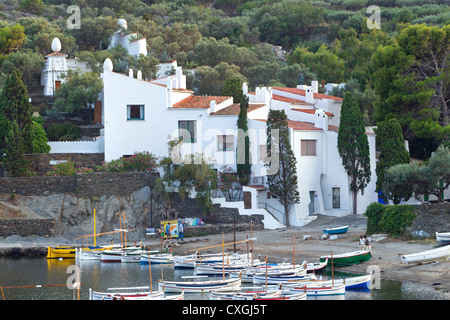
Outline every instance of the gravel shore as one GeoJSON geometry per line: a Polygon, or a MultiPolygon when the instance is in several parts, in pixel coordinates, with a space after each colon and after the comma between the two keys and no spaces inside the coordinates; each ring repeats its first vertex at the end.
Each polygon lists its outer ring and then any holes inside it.
{"type": "MultiPolygon", "coordinates": [[[[267,252],[269,262],[293,262],[294,236],[295,238],[295,255],[296,263],[306,260],[310,262],[318,262],[320,255],[339,254],[358,250],[358,242],[359,236],[365,234],[367,218],[361,215],[353,215],[340,218],[318,215],[317,219],[304,227],[292,227],[274,230],[253,230],[252,236],[257,238],[253,243],[254,255],[264,257],[267,252]],[[334,240],[328,239],[322,240],[323,229],[345,225],[349,226],[348,232],[334,240]]],[[[422,264],[406,265],[400,261],[400,254],[408,254],[433,249],[436,245],[434,240],[408,241],[388,238],[371,243],[373,255],[370,261],[357,265],[342,267],[340,271],[365,274],[369,266],[375,265],[380,268],[382,278],[393,280],[404,281],[419,285],[421,289],[434,290],[439,290],[442,294],[443,299],[450,299],[450,261],[445,261],[422,264]]],[[[46,247],[70,243],[62,238],[44,238],[26,239],[19,237],[9,237],[0,241],[0,250],[14,250],[18,251],[26,249],[46,250],[46,247]]],[[[203,250],[211,252],[221,252],[222,235],[211,235],[199,237],[190,237],[187,233],[183,242],[174,241],[173,254],[186,254],[195,249],[218,245],[219,247],[203,250]]],[[[161,247],[159,239],[142,241],[144,245],[153,249],[161,247]]],[[[241,241],[251,237],[249,229],[248,232],[236,232],[236,241],[241,241]]],[[[223,236],[225,243],[233,242],[233,234],[227,234],[223,236]]],[[[246,252],[248,244],[236,244],[237,250],[246,252]]],[[[228,252],[233,251],[233,245],[227,245],[224,249],[228,252]]]]}

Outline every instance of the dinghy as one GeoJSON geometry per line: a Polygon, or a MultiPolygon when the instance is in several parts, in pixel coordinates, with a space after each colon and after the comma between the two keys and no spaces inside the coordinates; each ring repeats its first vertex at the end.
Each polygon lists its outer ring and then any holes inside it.
{"type": "Polygon", "coordinates": [[[300,281],[311,281],[316,280],[315,274],[307,274],[305,269],[303,272],[290,274],[285,274],[281,273],[279,274],[273,273],[267,274],[253,275],[253,284],[277,284],[290,283],[300,281]]]}
{"type": "MultiPolygon", "coordinates": [[[[174,261],[174,256],[171,254],[154,254],[150,256],[150,264],[172,264],[174,261]]],[[[143,264],[149,264],[149,255],[147,254],[141,254],[140,257],[140,263],[143,264]]]]}
{"type": "Polygon", "coordinates": [[[420,263],[437,261],[447,259],[450,257],[450,245],[449,245],[442,247],[421,252],[417,253],[414,253],[400,256],[402,262],[407,263],[420,263]]]}
{"type": "Polygon", "coordinates": [[[210,292],[214,290],[221,289],[229,289],[240,288],[241,284],[241,279],[225,279],[223,280],[195,281],[160,281],[158,285],[160,290],[166,292],[181,292],[183,289],[185,293],[197,292],[199,293],[206,292],[210,292]]]}
{"type": "Polygon", "coordinates": [[[351,252],[330,256],[321,256],[320,258],[320,262],[324,262],[328,258],[328,262],[327,266],[330,267],[333,262],[334,267],[335,266],[344,266],[356,264],[364,262],[369,260],[371,256],[370,251],[368,250],[363,250],[359,251],[351,252]]]}
{"type": "Polygon", "coordinates": [[[257,266],[262,266],[264,263],[256,259],[252,263],[244,261],[232,262],[228,264],[227,261],[224,266],[222,263],[218,263],[201,265],[197,265],[195,268],[195,275],[219,275],[223,274],[227,275],[231,272],[241,271],[257,266]]]}
{"type": "Polygon", "coordinates": [[[303,292],[295,292],[297,293],[289,292],[281,292],[281,294],[280,295],[267,293],[258,295],[234,295],[232,300],[306,300],[307,298],[307,294],[303,292]]]}
{"type": "Polygon", "coordinates": [[[182,293],[176,294],[162,295],[164,296],[158,295],[154,296],[150,295],[144,296],[146,295],[139,295],[133,296],[125,295],[125,296],[120,294],[113,297],[114,300],[184,300],[184,290],[182,293]]]}
{"type": "Polygon", "coordinates": [[[114,300],[114,298],[119,296],[125,298],[138,298],[138,297],[142,299],[147,298],[155,298],[164,296],[164,292],[160,291],[146,291],[150,289],[149,287],[126,287],[122,288],[108,288],[108,290],[112,292],[103,292],[93,291],[90,287],[89,292],[89,300],[114,300]]]}
{"type": "Polygon", "coordinates": [[[329,285],[312,282],[311,283],[298,285],[292,285],[285,289],[291,292],[296,293],[301,292],[305,292],[307,296],[322,296],[341,295],[345,295],[345,284],[339,284],[329,285]]]}
{"type": "Polygon", "coordinates": [[[342,234],[347,232],[348,230],[348,226],[340,226],[342,227],[328,228],[323,230],[323,233],[326,234],[333,235],[338,234],[342,234]]]}
{"type": "Polygon", "coordinates": [[[450,232],[442,233],[440,233],[436,232],[436,240],[438,245],[449,245],[450,243],[450,232]]]}

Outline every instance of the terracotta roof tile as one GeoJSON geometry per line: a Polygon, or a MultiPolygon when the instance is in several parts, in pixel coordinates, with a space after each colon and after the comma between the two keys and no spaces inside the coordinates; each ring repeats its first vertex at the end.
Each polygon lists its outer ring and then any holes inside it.
{"type": "Polygon", "coordinates": [[[66,54],[59,52],[52,52],[52,53],[45,56],[46,58],[52,56],[67,56],[66,54]]]}
{"type": "MultiPolygon", "coordinates": [[[[209,115],[239,115],[240,109],[240,104],[239,104],[236,103],[229,106],[212,113],[209,115]]],[[[248,113],[258,109],[261,107],[265,106],[265,104],[249,104],[248,111],[247,110],[248,113]]]]}
{"type": "MultiPolygon", "coordinates": [[[[302,112],[311,114],[315,114],[316,109],[302,109],[292,108],[292,110],[302,112]]],[[[326,115],[330,116],[334,116],[334,114],[329,112],[325,112],[326,115]]]]}
{"type": "Polygon", "coordinates": [[[275,100],[292,103],[293,104],[310,104],[305,101],[297,99],[290,98],[274,94],[273,93],[272,98],[275,100]]]}
{"type": "Polygon", "coordinates": [[[231,98],[232,97],[222,96],[200,96],[192,95],[176,103],[171,107],[176,108],[195,109],[204,108],[209,108],[210,104],[211,101],[215,100],[217,104],[219,104],[231,98]]]}
{"type": "MultiPolygon", "coordinates": [[[[273,89],[281,91],[287,92],[298,95],[305,96],[306,96],[306,94],[305,90],[296,88],[295,88],[274,87],[273,88],[273,89]]],[[[314,93],[314,98],[319,99],[330,99],[336,101],[343,101],[343,99],[342,98],[324,94],[320,93],[314,93]]]]}
{"type": "Polygon", "coordinates": [[[288,118],[288,127],[293,129],[296,130],[306,130],[321,131],[322,129],[314,126],[314,123],[298,121],[290,120],[288,118]]]}

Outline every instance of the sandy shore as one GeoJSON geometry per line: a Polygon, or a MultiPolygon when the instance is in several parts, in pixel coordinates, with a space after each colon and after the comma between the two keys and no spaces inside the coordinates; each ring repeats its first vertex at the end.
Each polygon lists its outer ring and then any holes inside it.
{"type": "MultiPolygon", "coordinates": [[[[296,263],[300,263],[303,259],[309,262],[318,262],[321,255],[337,254],[359,250],[358,243],[359,236],[365,234],[366,224],[366,217],[359,215],[355,215],[337,218],[319,215],[317,219],[304,227],[292,227],[275,230],[259,230],[253,231],[252,236],[258,238],[253,243],[254,257],[264,257],[267,252],[268,262],[293,262],[294,236],[295,238],[295,255],[296,263]],[[322,240],[323,228],[349,225],[348,233],[338,236],[336,240],[322,240]],[[308,240],[304,240],[304,236],[309,236],[308,240]]],[[[419,285],[426,290],[439,290],[443,299],[450,299],[450,261],[423,264],[407,265],[400,261],[400,254],[408,254],[433,249],[436,244],[434,240],[424,241],[403,241],[391,238],[371,243],[373,255],[370,261],[357,265],[341,267],[340,271],[365,274],[369,266],[379,266],[381,277],[392,280],[406,281],[419,285]]],[[[221,252],[222,235],[213,235],[198,237],[190,237],[186,233],[184,242],[174,241],[173,254],[186,254],[193,250],[210,246],[219,245],[219,247],[207,249],[204,251],[215,252],[221,252]]],[[[31,240],[24,242],[0,240],[0,249],[16,247],[22,248],[27,247],[43,247],[59,245],[61,241],[56,243],[57,239],[46,239],[44,243],[31,240]]],[[[160,247],[160,240],[143,241],[144,246],[154,249],[160,247]]],[[[236,241],[244,240],[251,236],[249,232],[236,232],[236,241]]],[[[233,234],[227,234],[223,236],[225,243],[233,242],[233,234]]],[[[238,252],[247,250],[247,244],[236,244],[238,252]]],[[[233,251],[233,245],[229,245],[224,248],[228,252],[233,251]]]]}

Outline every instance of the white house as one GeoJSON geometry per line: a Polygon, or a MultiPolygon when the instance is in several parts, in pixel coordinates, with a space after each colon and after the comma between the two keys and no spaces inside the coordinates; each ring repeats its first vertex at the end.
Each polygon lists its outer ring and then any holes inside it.
{"type": "Polygon", "coordinates": [[[127,50],[128,54],[136,56],[139,56],[140,54],[147,55],[147,45],[146,38],[138,38],[138,33],[131,33],[127,31],[127,23],[125,19],[119,19],[118,21],[119,29],[112,35],[111,40],[109,47],[110,48],[120,45],[127,50]]]}
{"type": "MultiPolygon", "coordinates": [[[[139,73],[135,76],[132,70],[126,75],[114,72],[111,61],[106,59],[102,76],[104,85],[103,100],[104,148],[106,161],[143,151],[148,151],[160,157],[168,156],[168,140],[181,138],[183,142],[181,148],[182,154],[202,153],[207,157],[213,159],[218,170],[224,165],[236,170],[237,120],[240,105],[233,103],[232,97],[214,96],[196,96],[193,91],[186,89],[186,80],[180,67],[176,68],[175,75],[151,81],[144,81],[139,73]]],[[[319,93],[317,81],[310,86],[300,86],[296,88],[256,88],[256,92],[249,92],[245,83],[242,90],[249,98],[248,124],[252,159],[252,176],[250,186],[243,187],[251,196],[251,203],[225,203],[223,198],[215,201],[229,207],[238,207],[241,214],[270,212],[282,222],[282,208],[277,199],[270,198],[267,187],[267,170],[262,161],[266,153],[266,121],[270,109],[283,109],[288,116],[292,148],[297,160],[298,185],[301,199],[300,204],[294,206],[290,212],[289,219],[291,225],[304,225],[315,218],[314,213],[330,214],[337,216],[351,213],[352,195],[349,189],[349,179],[342,165],[337,148],[337,135],[342,99],[319,93]]],[[[372,179],[364,192],[358,195],[358,213],[364,212],[368,204],[377,200],[375,189],[375,135],[368,130],[371,160],[372,179]]]]}
{"type": "Polygon", "coordinates": [[[45,57],[46,61],[45,66],[41,72],[41,85],[44,86],[44,95],[49,96],[53,96],[54,92],[67,80],[66,75],[69,70],[78,70],[83,72],[90,71],[86,63],[82,62],[77,59],[68,59],[66,54],[61,52],[61,43],[59,38],[55,37],[52,42],[51,47],[53,52],[45,57]]]}

